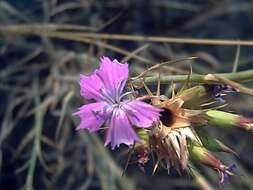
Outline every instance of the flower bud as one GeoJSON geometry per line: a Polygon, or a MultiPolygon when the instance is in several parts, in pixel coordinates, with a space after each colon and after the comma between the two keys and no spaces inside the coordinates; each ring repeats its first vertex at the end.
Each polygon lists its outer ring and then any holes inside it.
{"type": "Polygon", "coordinates": [[[225,101],[223,98],[223,96],[229,93],[237,92],[237,90],[227,85],[219,84],[203,84],[205,85],[200,85],[189,88],[185,90],[181,90],[179,94],[178,94],[181,98],[181,99],[185,101],[185,102],[184,106],[188,108],[188,107],[193,108],[198,108],[197,105],[200,106],[204,104],[209,103],[215,101],[222,103],[226,102],[225,101]]]}
{"type": "Polygon", "coordinates": [[[190,140],[189,141],[189,152],[191,157],[198,162],[199,162],[217,171],[218,171],[219,177],[219,183],[222,184],[226,183],[228,179],[228,176],[235,175],[231,172],[235,169],[235,165],[233,164],[229,166],[224,165],[219,159],[204,147],[197,143],[190,140]]]}
{"type": "Polygon", "coordinates": [[[216,152],[223,152],[230,153],[236,155],[238,154],[233,150],[227,146],[217,139],[210,136],[204,135],[204,133],[198,133],[202,143],[204,147],[211,151],[216,152]]]}
{"type": "Polygon", "coordinates": [[[243,116],[238,115],[226,112],[215,110],[210,110],[206,112],[206,113],[208,117],[208,123],[211,125],[219,127],[228,128],[234,128],[238,127],[247,131],[253,131],[253,119],[243,117],[243,116]]]}
{"type": "Polygon", "coordinates": [[[149,139],[149,134],[147,130],[143,129],[137,129],[137,131],[136,131],[140,139],[140,141],[136,143],[134,147],[134,151],[137,157],[137,161],[142,171],[144,171],[144,165],[148,162],[149,158],[148,157],[150,152],[149,139]]]}
{"type": "Polygon", "coordinates": [[[180,92],[177,94],[184,102],[184,107],[187,108],[192,108],[199,109],[201,105],[202,104],[208,101],[210,99],[205,95],[207,95],[205,87],[201,85],[199,85],[191,88],[189,88],[180,92]]]}

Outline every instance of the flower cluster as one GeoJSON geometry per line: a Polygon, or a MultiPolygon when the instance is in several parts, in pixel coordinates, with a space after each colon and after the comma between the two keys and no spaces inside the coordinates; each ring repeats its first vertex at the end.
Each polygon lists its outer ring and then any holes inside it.
{"type": "Polygon", "coordinates": [[[191,170],[190,162],[203,164],[217,171],[219,176],[219,182],[222,184],[228,181],[228,176],[234,175],[235,165],[226,166],[215,156],[214,152],[224,152],[236,154],[233,150],[214,137],[208,136],[203,127],[209,125],[226,128],[240,128],[249,131],[253,131],[253,120],[237,115],[217,110],[213,105],[214,102],[224,103],[224,100],[220,101],[222,96],[231,92],[237,92],[239,91],[225,84],[209,84],[197,85],[186,89],[182,89],[177,93],[173,92],[171,97],[160,96],[160,92],[154,96],[145,84],[144,86],[149,94],[141,97],[132,89],[130,90],[126,87],[128,82],[129,74],[128,64],[122,64],[115,60],[113,61],[106,57],[102,57],[100,61],[100,68],[95,70],[90,76],[80,75],[80,81],[81,95],[88,103],[80,107],[78,111],[73,114],[80,117],[80,122],[77,129],[87,129],[91,132],[96,132],[103,126],[106,130],[106,136],[105,145],[110,145],[112,149],[121,144],[125,144],[129,149],[129,153],[134,154],[141,169],[144,169],[145,165],[149,160],[150,153],[154,154],[157,161],[154,166],[153,173],[155,172],[161,162],[165,163],[169,172],[171,166],[180,173],[183,170],[191,170]],[[140,100],[149,99],[149,103],[140,100]]]}

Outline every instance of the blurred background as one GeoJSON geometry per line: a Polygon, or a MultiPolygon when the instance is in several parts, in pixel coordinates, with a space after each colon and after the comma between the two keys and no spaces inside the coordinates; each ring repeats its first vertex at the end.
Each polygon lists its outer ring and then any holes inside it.
{"type": "MultiPolygon", "coordinates": [[[[27,189],[96,190],[101,189],[106,190],[131,189],[148,190],[154,189],[161,190],[194,190],[205,189],[248,190],[253,189],[253,146],[252,135],[245,132],[216,129],[210,128],[209,131],[238,152],[240,158],[224,154],[218,154],[225,163],[237,163],[237,175],[231,179],[229,184],[223,187],[219,187],[217,173],[205,167],[199,167],[199,176],[194,180],[187,172],[179,176],[175,171],[168,174],[166,170],[159,168],[155,175],[151,177],[152,169],[152,163],[146,167],[146,173],[142,172],[136,163],[131,163],[122,178],[126,158],[124,146],[113,152],[103,146],[103,134],[92,135],[84,130],[76,132],[75,127],[79,120],[71,115],[84,101],[79,94],[78,78],[80,73],[88,74],[98,67],[99,57],[104,55],[130,64],[131,75],[135,76],[155,64],[170,60],[192,56],[197,56],[201,58],[191,63],[193,73],[206,73],[231,72],[236,59],[238,63],[237,71],[253,69],[253,46],[221,45],[207,45],[199,43],[184,43],[184,38],[244,40],[251,40],[253,36],[253,0],[247,0],[131,0],[0,0],[0,119],[1,123],[0,132],[0,189],[27,189]],[[151,40],[143,36],[158,36],[162,38],[151,40]],[[122,36],[118,36],[112,34],[124,34],[129,40],[123,40],[122,36]],[[167,37],[178,40],[174,43],[169,42],[167,37]],[[110,34],[103,37],[101,33],[110,34]],[[138,34],[138,38],[132,37],[138,34]]],[[[224,109],[250,117],[253,112],[253,98],[247,95],[235,94],[227,97],[228,106],[224,109]]],[[[189,62],[183,62],[155,71],[149,75],[160,73],[164,75],[179,74],[188,74],[190,69],[189,62]]],[[[253,83],[249,81],[245,85],[253,88],[253,83]]],[[[162,86],[165,90],[170,84],[162,86]]]]}

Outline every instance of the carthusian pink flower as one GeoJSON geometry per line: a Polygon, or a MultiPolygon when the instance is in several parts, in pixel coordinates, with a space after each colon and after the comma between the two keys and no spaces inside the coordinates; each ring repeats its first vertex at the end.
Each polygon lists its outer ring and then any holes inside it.
{"type": "Polygon", "coordinates": [[[152,126],[155,122],[159,120],[160,112],[161,110],[141,101],[133,99],[126,99],[129,92],[122,94],[127,81],[129,72],[128,68],[128,64],[122,64],[115,60],[111,61],[108,57],[102,57],[101,60],[100,69],[95,70],[90,76],[80,75],[81,96],[89,100],[93,100],[94,102],[82,106],[74,115],[78,115],[80,117],[81,121],[77,129],[87,128],[91,132],[97,131],[104,123],[107,128],[108,126],[106,137],[105,145],[111,144],[112,149],[113,149],[123,143],[127,145],[132,145],[134,142],[139,140],[139,138],[135,132],[133,127],[148,128],[152,126]]]}

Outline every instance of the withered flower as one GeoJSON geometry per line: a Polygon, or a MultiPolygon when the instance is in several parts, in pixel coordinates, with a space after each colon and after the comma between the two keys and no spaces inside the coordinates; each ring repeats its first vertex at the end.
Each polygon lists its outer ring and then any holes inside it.
{"type": "MultiPolygon", "coordinates": [[[[163,159],[166,163],[168,171],[172,167],[176,169],[180,173],[181,170],[187,169],[188,165],[189,154],[187,146],[187,137],[197,141],[201,141],[192,127],[192,124],[197,122],[201,123],[204,121],[203,112],[199,110],[192,110],[183,108],[184,100],[180,95],[176,95],[170,99],[163,101],[153,100],[153,104],[165,110],[161,112],[160,122],[154,126],[151,130],[151,145],[156,153],[158,158],[158,163],[163,159]]],[[[154,171],[156,170],[157,164],[154,169],[154,171]]]]}

